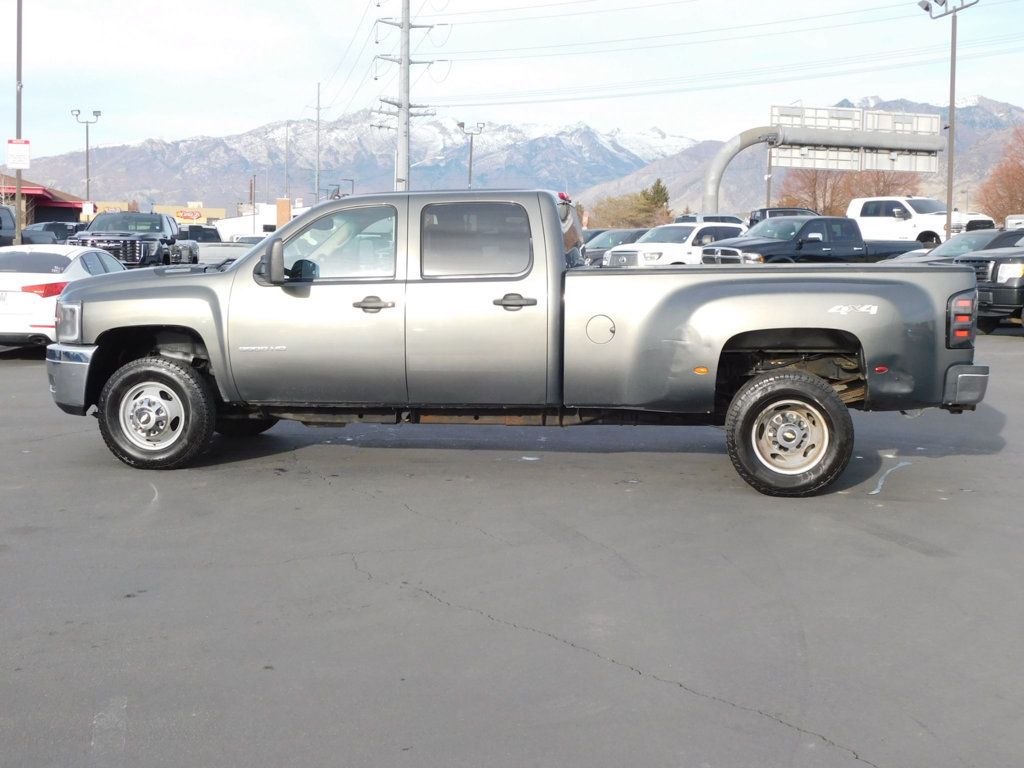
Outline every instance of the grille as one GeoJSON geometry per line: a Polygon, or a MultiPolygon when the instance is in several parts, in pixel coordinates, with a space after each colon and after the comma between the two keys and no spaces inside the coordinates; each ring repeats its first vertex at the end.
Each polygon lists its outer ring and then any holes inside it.
{"type": "Polygon", "coordinates": [[[731,248],[722,248],[713,247],[702,250],[702,263],[709,264],[725,264],[740,263],[741,259],[740,250],[731,248]]]}
{"type": "Polygon", "coordinates": [[[110,240],[98,239],[91,242],[92,245],[106,251],[123,263],[128,264],[136,264],[140,262],[142,251],[142,242],[138,240],[110,240]]]}
{"type": "Polygon", "coordinates": [[[638,262],[638,251],[618,251],[605,255],[608,259],[607,266],[612,267],[622,267],[637,266],[638,262]]]}
{"type": "Polygon", "coordinates": [[[990,282],[994,263],[993,261],[971,260],[957,260],[956,263],[971,267],[975,272],[977,283],[990,282]]]}

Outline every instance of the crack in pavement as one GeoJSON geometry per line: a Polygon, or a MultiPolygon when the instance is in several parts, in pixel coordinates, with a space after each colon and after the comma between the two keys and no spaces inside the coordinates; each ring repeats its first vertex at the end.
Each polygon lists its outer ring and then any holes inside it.
{"type": "Polygon", "coordinates": [[[457,527],[474,530],[483,535],[507,546],[514,546],[511,542],[484,529],[478,526],[468,524],[464,524],[460,521],[448,518],[440,518],[414,509],[404,502],[403,507],[412,514],[431,520],[438,523],[447,524],[457,527]]]}
{"type": "Polygon", "coordinates": [[[848,753],[857,761],[875,768],[880,768],[876,764],[862,757],[856,750],[836,742],[824,735],[804,728],[767,711],[737,703],[724,698],[695,689],[680,681],[664,678],[612,657],[604,655],[590,648],[578,644],[547,631],[526,625],[522,625],[493,615],[480,609],[447,601],[429,590],[403,581],[400,586],[414,590],[441,604],[453,609],[477,614],[493,622],[521,631],[527,631],[555,641],[570,648],[587,654],[602,661],[622,668],[640,677],[646,677],[661,683],[674,686],[696,697],[726,705],[737,710],[757,715],[800,733],[818,739],[826,745],[848,753]]]}

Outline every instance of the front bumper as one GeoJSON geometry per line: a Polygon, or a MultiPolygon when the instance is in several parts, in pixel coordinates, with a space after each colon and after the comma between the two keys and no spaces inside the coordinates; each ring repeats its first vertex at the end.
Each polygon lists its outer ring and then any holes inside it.
{"type": "Polygon", "coordinates": [[[950,407],[973,406],[982,401],[986,393],[989,375],[989,366],[962,365],[952,365],[947,371],[944,385],[942,406],[946,408],[950,407]]]}
{"type": "Polygon", "coordinates": [[[999,317],[1005,317],[1020,316],[1024,301],[1024,286],[1008,286],[995,283],[978,283],[978,316],[999,317]]]}
{"type": "Polygon", "coordinates": [[[88,409],[86,398],[89,368],[97,346],[52,344],[46,347],[47,372],[51,394],[56,404],[67,413],[75,415],[84,415],[88,409]]]}

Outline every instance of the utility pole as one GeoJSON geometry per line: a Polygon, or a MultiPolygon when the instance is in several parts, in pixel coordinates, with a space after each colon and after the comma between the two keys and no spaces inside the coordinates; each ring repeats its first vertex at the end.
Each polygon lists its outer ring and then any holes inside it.
{"type": "Polygon", "coordinates": [[[765,207],[771,207],[771,193],[772,171],[772,148],[769,144],[767,155],[767,168],[765,176],[766,186],[766,198],[765,207]]]}
{"type": "Polygon", "coordinates": [[[958,0],[959,4],[954,5],[952,0],[919,0],[918,5],[935,20],[951,14],[951,39],[948,126],[947,163],[947,188],[946,239],[952,236],[952,218],[954,199],[953,181],[954,175],[955,99],[956,65],[957,31],[957,20],[958,12],[977,4],[978,0],[958,0]]]}
{"type": "Polygon", "coordinates": [[[318,81],[317,87],[316,122],[316,151],[315,174],[314,188],[315,192],[314,196],[315,202],[319,202],[320,186],[320,164],[321,160],[320,149],[320,117],[321,113],[320,98],[320,84],[318,81]]]}
{"type": "MultiPolygon", "coordinates": [[[[22,136],[22,90],[23,86],[22,75],[22,0],[17,0],[16,23],[17,30],[16,35],[16,131],[16,139],[20,140],[22,136]]],[[[15,211],[15,229],[13,245],[22,245],[22,226],[23,222],[22,205],[22,170],[16,169],[15,211]]]]}
{"type": "Polygon", "coordinates": [[[285,178],[285,197],[290,200],[289,158],[289,139],[290,121],[286,121],[285,132],[285,165],[284,172],[285,178]]]}
{"type": "Polygon", "coordinates": [[[377,58],[397,64],[399,68],[399,92],[397,100],[381,99],[382,102],[395,107],[397,111],[386,113],[397,117],[397,130],[398,134],[396,158],[395,191],[407,191],[409,187],[410,151],[410,118],[435,114],[431,111],[413,113],[412,109],[425,109],[424,105],[415,105],[410,103],[410,64],[430,64],[430,61],[414,61],[410,59],[410,33],[412,29],[429,29],[434,25],[417,25],[411,23],[410,12],[410,0],[402,0],[402,15],[400,20],[386,19],[378,19],[379,23],[400,28],[400,58],[382,55],[377,58]]]}

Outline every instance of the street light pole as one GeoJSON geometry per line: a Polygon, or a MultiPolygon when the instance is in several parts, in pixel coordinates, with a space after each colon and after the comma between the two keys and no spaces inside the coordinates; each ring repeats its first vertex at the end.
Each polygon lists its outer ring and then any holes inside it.
{"type": "Polygon", "coordinates": [[[474,137],[482,133],[485,123],[477,123],[475,129],[467,129],[464,122],[458,122],[457,124],[464,134],[469,136],[469,152],[468,175],[468,189],[472,189],[473,163],[474,137]]]}
{"type": "MultiPolygon", "coordinates": [[[[22,0],[18,0],[16,11],[16,98],[16,137],[19,141],[22,137],[22,90],[23,86],[22,75],[22,0]]],[[[22,245],[22,226],[23,222],[22,203],[22,172],[19,167],[16,171],[15,213],[15,229],[13,245],[22,245]]]]}
{"type": "Polygon", "coordinates": [[[979,0],[961,0],[954,6],[954,0],[919,0],[918,4],[934,20],[951,14],[951,40],[948,121],[947,166],[947,186],[946,239],[952,236],[952,218],[954,191],[953,187],[954,169],[955,104],[957,25],[957,13],[976,4],[979,0]]]}
{"type": "Polygon", "coordinates": [[[95,110],[92,112],[94,119],[91,120],[87,119],[84,120],[80,118],[81,111],[77,109],[72,109],[71,113],[78,123],[85,125],[86,131],[86,149],[85,153],[86,173],[86,183],[85,200],[90,201],[90,165],[89,160],[90,148],[89,129],[90,125],[96,123],[101,115],[101,110],[95,110]]]}

